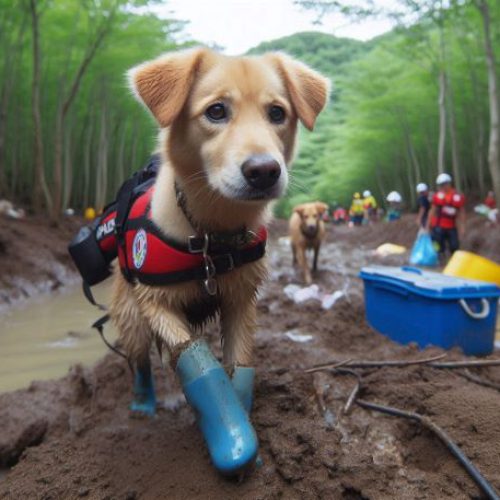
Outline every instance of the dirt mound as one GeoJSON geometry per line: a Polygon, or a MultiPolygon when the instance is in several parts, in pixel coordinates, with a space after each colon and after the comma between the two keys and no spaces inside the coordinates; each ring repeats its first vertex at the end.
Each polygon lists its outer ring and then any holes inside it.
{"type": "MultiPolygon", "coordinates": [[[[270,249],[271,281],[261,292],[259,304],[259,327],[255,356],[257,375],[253,419],[261,445],[262,467],[241,483],[223,478],[212,467],[192,412],[183,399],[170,368],[162,368],[157,358],[155,372],[161,407],[155,419],[131,420],[127,408],[131,395],[131,377],[126,363],[111,353],[92,369],[76,367],[62,380],[34,384],[28,389],[0,395],[0,464],[14,465],[0,484],[0,498],[181,499],[231,498],[252,499],[390,499],[482,498],[477,488],[440,442],[411,422],[366,411],[356,406],[347,416],[342,409],[356,381],[352,376],[326,373],[305,374],[303,368],[328,359],[408,359],[441,353],[436,347],[421,353],[413,346],[400,346],[371,330],[364,320],[362,285],[356,277],[359,269],[371,257],[352,243],[346,228],[346,238],[324,246],[320,259],[321,270],[315,279],[323,291],[344,289],[348,294],[326,312],[316,301],[297,306],[283,294],[283,286],[298,279],[292,270],[289,249],[275,239],[270,249]],[[296,343],[285,334],[310,335],[310,341],[296,343]]],[[[366,370],[361,394],[364,399],[427,414],[450,434],[496,488],[500,490],[500,430],[498,422],[500,395],[495,389],[479,386],[454,372],[418,366],[401,369],[366,370]]],[[[477,373],[494,382],[500,382],[500,368],[488,368],[477,373]]],[[[221,346],[217,334],[209,335],[215,350],[221,346]]],[[[463,356],[457,350],[450,357],[459,359],[463,356]]],[[[405,220],[397,224],[403,232],[405,220]]],[[[283,222],[273,228],[283,230],[283,222]]]]}
{"type": "Polygon", "coordinates": [[[21,219],[10,219],[0,215],[0,311],[7,306],[23,299],[29,298],[41,292],[49,292],[71,282],[76,280],[76,273],[66,249],[69,242],[76,232],[78,227],[82,224],[82,220],[76,217],[64,218],[58,227],[54,227],[45,217],[29,217],[21,219]]]}

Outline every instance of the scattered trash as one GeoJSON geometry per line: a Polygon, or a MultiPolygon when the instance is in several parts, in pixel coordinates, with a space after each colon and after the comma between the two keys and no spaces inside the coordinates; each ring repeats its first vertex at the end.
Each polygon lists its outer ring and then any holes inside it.
{"type": "Polygon", "coordinates": [[[292,330],[285,333],[285,336],[289,339],[295,342],[300,343],[305,343],[311,341],[314,337],[311,335],[298,333],[298,330],[292,330]]]}
{"type": "Polygon", "coordinates": [[[288,284],[283,290],[286,296],[297,304],[300,304],[312,300],[321,302],[321,307],[326,310],[331,309],[338,300],[346,295],[346,287],[342,290],[338,290],[332,293],[321,293],[319,289],[318,285],[314,284],[303,288],[294,284],[288,284]]]}
{"type": "Polygon", "coordinates": [[[423,229],[420,229],[412,249],[409,262],[413,265],[431,267],[438,265],[438,255],[434,246],[429,232],[423,229]]]}
{"type": "Polygon", "coordinates": [[[343,291],[338,290],[331,294],[327,294],[323,296],[321,307],[326,310],[331,309],[338,300],[344,296],[345,296],[345,292],[343,291]]]}
{"type": "Polygon", "coordinates": [[[22,209],[15,209],[13,203],[9,201],[1,198],[0,203],[0,214],[6,215],[8,217],[15,219],[19,219],[25,217],[25,211],[22,209]]]}
{"type": "Polygon", "coordinates": [[[287,248],[290,246],[290,237],[288,236],[283,236],[278,239],[278,242],[280,246],[287,248]]]}
{"type": "Polygon", "coordinates": [[[374,253],[379,256],[384,257],[391,255],[399,255],[403,254],[407,251],[406,247],[390,243],[385,243],[374,249],[374,253]]]}
{"type": "Polygon", "coordinates": [[[286,296],[291,300],[298,304],[305,302],[312,299],[316,300],[320,300],[319,295],[319,289],[318,285],[314,284],[303,288],[297,285],[289,284],[283,290],[286,296]]]}

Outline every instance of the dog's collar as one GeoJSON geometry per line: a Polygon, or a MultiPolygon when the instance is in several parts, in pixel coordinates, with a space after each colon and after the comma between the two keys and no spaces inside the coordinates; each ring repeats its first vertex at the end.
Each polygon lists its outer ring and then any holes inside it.
{"type": "Polygon", "coordinates": [[[256,238],[256,234],[243,226],[235,231],[229,232],[217,232],[211,231],[203,227],[193,216],[188,207],[187,197],[176,181],[174,185],[177,204],[182,211],[186,219],[196,234],[189,237],[189,246],[191,251],[200,251],[207,243],[211,246],[231,246],[237,248],[241,248],[247,245],[256,238]]]}

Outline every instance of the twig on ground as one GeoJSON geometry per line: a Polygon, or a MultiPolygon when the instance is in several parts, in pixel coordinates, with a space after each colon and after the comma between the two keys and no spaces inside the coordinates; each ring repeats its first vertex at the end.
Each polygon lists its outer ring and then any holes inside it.
{"type": "Polygon", "coordinates": [[[447,435],[445,431],[426,416],[413,412],[409,412],[395,408],[369,402],[357,398],[356,403],[363,408],[387,414],[412,420],[417,422],[432,432],[446,445],[449,450],[461,464],[483,492],[490,500],[500,500],[500,498],[490,483],[484,477],[453,440],[447,435]]]}
{"type": "MultiPolygon", "coordinates": [[[[424,359],[410,360],[381,360],[383,361],[355,360],[349,359],[341,361],[336,360],[326,363],[318,364],[306,369],[305,372],[310,373],[317,371],[332,370],[342,366],[347,366],[350,368],[369,368],[392,367],[404,367],[412,365],[427,364],[431,364],[436,361],[444,358],[447,354],[442,354],[424,359]]],[[[500,360],[498,362],[500,365],[500,360]]]]}
{"type": "Polygon", "coordinates": [[[479,385],[480,385],[500,391],[500,384],[498,384],[482,378],[470,372],[467,368],[462,371],[457,373],[462,376],[468,380],[479,385]]]}
{"type": "Polygon", "coordinates": [[[349,414],[350,410],[358,395],[361,389],[361,376],[353,370],[347,369],[336,369],[338,373],[350,375],[356,378],[356,383],[351,392],[344,406],[343,410],[343,414],[349,414]]]}
{"type": "Polygon", "coordinates": [[[429,366],[440,369],[452,369],[470,367],[500,366],[500,359],[488,359],[486,360],[466,360],[462,361],[436,362],[429,363],[429,366]]]}
{"type": "MultiPolygon", "coordinates": [[[[340,361],[337,362],[333,364],[329,364],[328,367],[329,370],[334,370],[343,366],[347,365],[353,361],[352,358],[348,358],[348,359],[340,361]]],[[[316,364],[314,367],[308,368],[303,371],[306,373],[312,373],[324,370],[324,369],[323,365],[316,366],[316,364]]]]}

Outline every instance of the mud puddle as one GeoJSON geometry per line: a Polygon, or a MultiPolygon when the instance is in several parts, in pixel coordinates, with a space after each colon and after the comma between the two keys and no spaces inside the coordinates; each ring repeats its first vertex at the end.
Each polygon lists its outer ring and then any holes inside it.
{"type": "MultiPolygon", "coordinates": [[[[20,307],[13,308],[0,315],[0,392],[8,391],[28,386],[32,380],[43,380],[60,377],[67,373],[69,367],[77,363],[91,365],[106,353],[107,349],[97,333],[90,325],[100,316],[100,312],[86,301],[80,286],[74,286],[50,295],[45,295],[20,307]]],[[[106,302],[110,287],[108,282],[95,291],[99,300],[106,302]]],[[[114,340],[114,332],[107,327],[105,336],[114,340]]]]}

